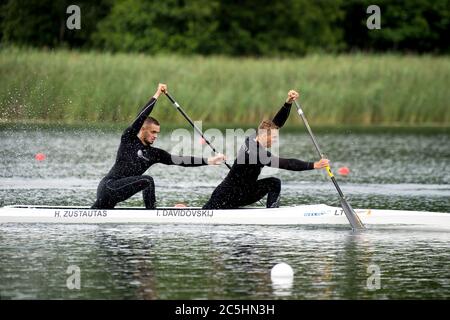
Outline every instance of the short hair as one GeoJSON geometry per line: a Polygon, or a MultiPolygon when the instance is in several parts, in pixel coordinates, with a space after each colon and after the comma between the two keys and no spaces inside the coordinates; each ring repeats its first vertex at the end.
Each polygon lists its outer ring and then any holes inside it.
{"type": "Polygon", "coordinates": [[[272,129],[279,129],[279,125],[278,127],[272,120],[264,120],[259,124],[258,129],[258,134],[262,133],[262,131],[266,132],[269,134],[270,134],[272,129]]]}
{"type": "Polygon", "coordinates": [[[154,118],[150,116],[149,117],[145,119],[143,126],[148,126],[152,124],[154,124],[158,126],[160,126],[160,125],[159,121],[154,118]]]}

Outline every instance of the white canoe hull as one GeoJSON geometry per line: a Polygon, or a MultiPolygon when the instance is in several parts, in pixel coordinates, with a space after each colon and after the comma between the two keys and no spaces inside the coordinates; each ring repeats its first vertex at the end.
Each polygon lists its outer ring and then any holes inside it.
{"type": "MultiPolygon", "coordinates": [[[[111,223],[115,224],[136,223],[161,224],[207,224],[230,225],[312,225],[349,226],[347,219],[340,208],[320,204],[318,205],[305,205],[272,209],[256,208],[225,210],[203,210],[199,208],[160,208],[156,210],[147,210],[139,208],[119,208],[111,210],[99,210],[82,207],[15,206],[7,206],[0,209],[0,223],[51,223],[98,224],[111,223]]],[[[446,213],[371,209],[355,209],[357,214],[363,223],[368,227],[375,226],[416,227],[421,228],[444,229],[450,230],[450,214],[446,213]]]]}

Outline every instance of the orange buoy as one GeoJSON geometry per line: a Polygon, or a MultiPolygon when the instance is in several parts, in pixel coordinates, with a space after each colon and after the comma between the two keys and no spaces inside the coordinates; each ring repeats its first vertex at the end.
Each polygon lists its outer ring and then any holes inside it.
{"type": "Polygon", "coordinates": [[[46,159],[46,155],[42,153],[38,153],[35,155],[35,159],[38,161],[42,161],[46,159]]]}
{"type": "Polygon", "coordinates": [[[175,203],[175,207],[187,207],[185,204],[181,203],[177,203],[176,205],[175,203]]]}
{"type": "Polygon", "coordinates": [[[339,167],[338,173],[341,175],[345,176],[349,174],[350,172],[349,168],[347,167],[341,167],[340,169],[339,167]]]}

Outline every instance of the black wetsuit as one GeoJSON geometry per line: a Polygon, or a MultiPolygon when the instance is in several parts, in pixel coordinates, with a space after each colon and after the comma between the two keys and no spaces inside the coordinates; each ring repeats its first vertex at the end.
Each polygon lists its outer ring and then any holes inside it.
{"type": "Polygon", "coordinates": [[[107,209],[113,208],[116,204],[125,200],[140,191],[143,191],[143,195],[145,207],[149,209],[155,208],[155,190],[153,178],[147,175],[141,175],[153,164],[160,163],[168,165],[195,166],[207,165],[207,159],[188,156],[184,157],[170,154],[164,150],[143,144],[137,136],[145,120],[151,112],[157,101],[153,97],[144,107],[130,127],[123,132],[115,163],[107,175],[100,181],[97,191],[97,199],[92,208],[107,209]]]}
{"type": "MultiPolygon", "coordinates": [[[[267,207],[277,207],[281,188],[281,182],[278,178],[272,177],[258,180],[259,175],[264,166],[274,167],[289,170],[297,171],[310,170],[314,169],[314,162],[306,162],[296,159],[290,159],[280,158],[273,155],[255,140],[256,136],[254,135],[246,138],[230,171],[223,181],[214,191],[210,199],[203,207],[203,209],[229,209],[249,205],[261,199],[267,194],[267,207]]],[[[280,128],[285,124],[290,112],[291,104],[286,103],[279,111],[272,121],[280,128]]]]}

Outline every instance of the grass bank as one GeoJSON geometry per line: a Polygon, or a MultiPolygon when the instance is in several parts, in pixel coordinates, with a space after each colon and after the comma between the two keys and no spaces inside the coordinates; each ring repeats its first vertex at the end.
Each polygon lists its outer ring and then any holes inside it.
{"type": "MultiPolygon", "coordinates": [[[[270,117],[282,103],[288,90],[292,88],[300,90],[302,104],[311,122],[318,125],[350,124],[355,125],[428,125],[447,126],[450,121],[450,57],[383,55],[367,55],[361,54],[334,56],[328,55],[316,55],[293,59],[266,59],[210,57],[150,56],[135,54],[83,53],[63,50],[49,51],[28,49],[2,48],[0,54],[0,122],[41,121],[59,123],[124,123],[130,121],[153,93],[158,82],[166,82],[171,92],[179,101],[193,119],[201,119],[209,123],[221,124],[229,123],[254,125],[263,117],[270,117]]],[[[173,124],[184,122],[183,118],[171,107],[167,99],[161,98],[153,116],[173,124]]],[[[288,121],[292,126],[301,121],[294,116],[288,121]]]]}

